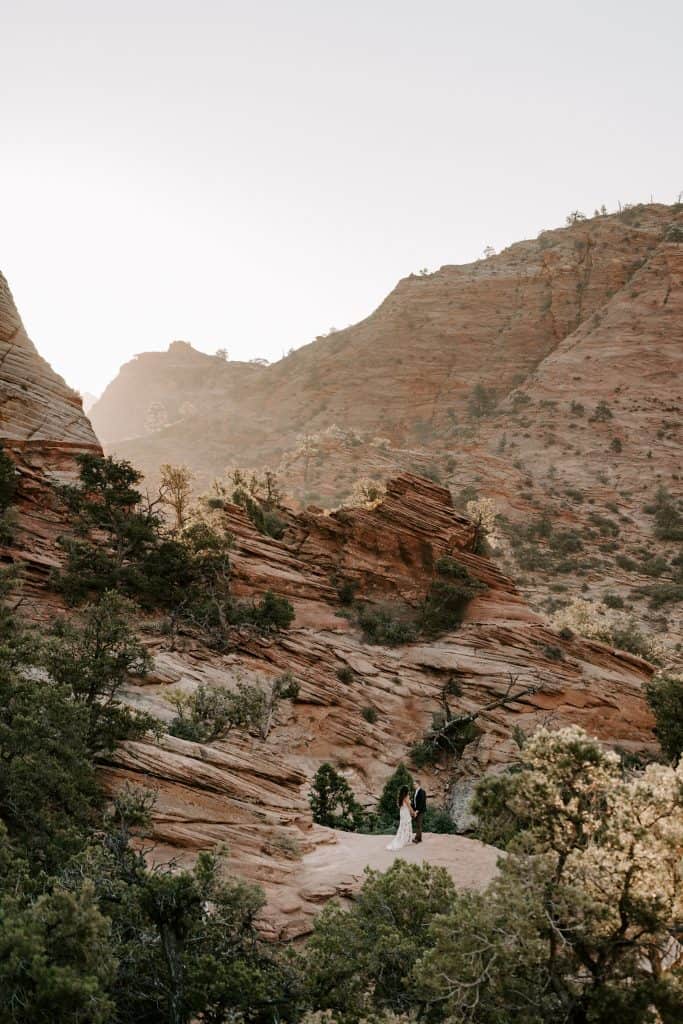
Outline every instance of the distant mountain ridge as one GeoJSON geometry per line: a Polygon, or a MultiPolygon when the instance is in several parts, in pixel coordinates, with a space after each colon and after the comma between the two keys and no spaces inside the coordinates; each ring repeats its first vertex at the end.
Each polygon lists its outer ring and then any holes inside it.
{"type": "Polygon", "coordinates": [[[622,601],[644,628],[673,636],[682,630],[678,546],[654,536],[651,516],[644,511],[661,485],[679,502],[683,472],[681,426],[683,406],[683,207],[652,204],[577,222],[518,243],[491,258],[403,279],[372,315],[357,325],[310,343],[272,366],[226,363],[195,353],[207,371],[182,374],[170,354],[146,355],[127,365],[92,410],[93,423],[109,449],[131,459],[153,479],[161,462],[185,462],[194,469],[200,489],[231,465],[279,466],[285,490],[301,502],[335,506],[349,495],[358,476],[385,477],[404,470],[437,475],[456,495],[476,492],[491,498],[518,532],[543,517],[580,536],[571,559],[548,558],[541,572],[527,552],[518,565],[531,600],[549,610],[573,596],[622,601]],[[168,423],[131,437],[131,425],[143,422],[151,398],[168,409],[168,423]],[[643,596],[641,590],[671,584],[667,595],[643,596]],[[557,580],[547,570],[550,565],[564,567],[557,580]]]}

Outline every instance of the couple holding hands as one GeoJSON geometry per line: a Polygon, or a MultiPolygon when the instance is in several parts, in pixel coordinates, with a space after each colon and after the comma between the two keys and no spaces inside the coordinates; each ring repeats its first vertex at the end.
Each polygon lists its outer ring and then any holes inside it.
{"type": "Polygon", "coordinates": [[[397,801],[400,813],[398,830],[393,840],[386,848],[391,851],[397,851],[412,843],[420,843],[422,839],[422,824],[427,805],[426,793],[417,780],[415,790],[411,798],[408,787],[404,785],[400,788],[397,801]],[[415,836],[412,828],[413,818],[415,822],[415,836]]]}

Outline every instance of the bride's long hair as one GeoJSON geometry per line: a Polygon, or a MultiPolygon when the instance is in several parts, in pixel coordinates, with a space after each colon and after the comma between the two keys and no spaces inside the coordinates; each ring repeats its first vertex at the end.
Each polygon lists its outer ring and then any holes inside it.
{"type": "Polygon", "coordinates": [[[399,809],[401,808],[405,799],[409,792],[409,788],[404,784],[399,790],[397,802],[397,805],[399,809]]]}

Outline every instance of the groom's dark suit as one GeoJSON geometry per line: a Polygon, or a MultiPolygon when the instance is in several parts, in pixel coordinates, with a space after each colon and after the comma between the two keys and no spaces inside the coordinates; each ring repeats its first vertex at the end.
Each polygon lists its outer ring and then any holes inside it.
{"type": "Polygon", "coordinates": [[[414,810],[416,811],[415,826],[415,833],[414,842],[418,843],[422,841],[422,827],[424,815],[427,805],[427,798],[425,790],[419,786],[415,791],[412,802],[414,810]]]}

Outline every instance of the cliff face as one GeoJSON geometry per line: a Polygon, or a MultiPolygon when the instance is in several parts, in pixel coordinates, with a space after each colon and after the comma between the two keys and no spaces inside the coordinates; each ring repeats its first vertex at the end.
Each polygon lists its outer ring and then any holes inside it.
{"type": "MultiPolygon", "coordinates": [[[[389,775],[430,725],[445,681],[456,679],[462,695],[450,700],[453,712],[475,711],[503,695],[533,686],[535,691],[481,715],[481,733],[452,768],[421,773],[432,800],[460,809],[473,780],[510,762],[515,750],[513,730],[577,722],[606,741],[632,751],[652,746],[651,721],[641,693],[652,669],[639,659],[597,643],[560,637],[532,610],[509,577],[491,560],[470,553],[474,526],[454,506],[449,489],[407,473],[390,481],[385,499],[374,508],[345,509],[331,515],[320,512],[283,513],[288,526],[281,541],[258,534],[240,507],[229,506],[226,524],[236,539],[231,559],[234,593],[246,596],[270,589],[289,598],[297,613],[291,629],[265,638],[236,628],[231,652],[219,656],[188,635],[172,641],[149,624],[143,635],[154,656],[154,672],[128,691],[127,699],[166,720],[172,716],[170,693],[246,681],[263,683],[287,669],[301,685],[296,702],[282,701],[267,739],[236,733],[209,746],[166,736],[160,740],[127,742],[102,765],[102,780],[112,789],[129,781],[157,792],[153,829],[157,855],[190,860],[200,851],[227,842],[233,869],[264,884],[269,900],[265,926],[273,935],[294,936],[306,932],[319,902],[355,887],[362,862],[383,864],[384,839],[344,838],[312,825],[308,796],[311,778],[326,759],[342,770],[362,801],[372,807],[389,775]],[[366,643],[353,615],[345,616],[336,590],[339,579],[355,582],[358,597],[372,604],[417,608],[433,579],[437,558],[452,556],[486,587],[469,605],[460,629],[393,648],[366,643]]],[[[99,449],[73,395],[24,342],[27,353],[10,379],[17,425],[8,422],[2,432],[20,469],[18,541],[1,557],[26,564],[23,612],[37,621],[53,612],[55,600],[47,588],[47,573],[60,557],[55,538],[69,526],[53,492],[53,482],[73,474],[76,452],[99,449]],[[54,410],[38,415],[46,388],[54,395],[54,410]]],[[[437,862],[454,864],[461,884],[479,884],[493,873],[495,854],[466,840],[440,837],[432,847],[437,862]]]]}
{"type": "MultiPolygon", "coordinates": [[[[284,487],[298,500],[334,507],[347,496],[358,476],[385,478],[398,471],[428,472],[449,485],[455,495],[469,488],[493,499],[514,527],[523,529],[542,517],[581,536],[582,553],[559,573],[510,557],[509,568],[523,576],[525,592],[538,608],[551,609],[575,596],[618,599],[644,630],[669,638],[671,660],[680,658],[671,638],[683,632],[682,604],[673,589],[665,602],[642,591],[680,579],[679,546],[654,535],[652,516],[643,511],[662,484],[679,500],[683,467],[680,429],[683,401],[683,210],[654,204],[590,220],[519,243],[490,259],[405,279],[371,316],[356,326],[311,343],[273,366],[260,368],[223,406],[210,395],[185,422],[121,443],[112,432],[110,448],[131,458],[153,477],[161,461],[184,461],[196,469],[200,488],[228,464],[279,466],[284,487]],[[303,449],[296,441],[304,434],[310,439],[303,449]]],[[[117,419],[111,399],[107,399],[108,423],[117,419]]],[[[105,399],[92,411],[96,424],[105,399]]]]}
{"type": "Polygon", "coordinates": [[[454,509],[448,490],[406,474],[391,483],[385,500],[373,509],[346,510],[330,516],[316,513],[289,514],[286,536],[279,542],[257,533],[238,506],[228,509],[228,525],[236,540],[232,560],[235,592],[247,595],[270,589],[287,596],[297,610],[293,627],[275,638],[259,638],[247,632],[236,635],[234,650],[222,658],[190,643],[172,650],[164,639],[155,640],[156,672],[143,686],[131,689],[130,699],[166,719],[172,715],[167,695],[199,686],[265,680],[289,669],[301,686],[296,703],[283,702],[267,740],[240,736],[207,747],[168,736],[159,743],[127,743],[104,770],[109,784],[153,782],[158,792],[154,832],[160,851],[189,858],[218,842],[227,842],[235,868],[263,882],[270,897],[269,923],[276,933],[291,935],[307,930],[316,902],[344,888],[345,866],[333,847],[321,855],[319,842],[330,843],[330,832],[312,827],[307,797],[312,777],[323,760],[339,766],[362,801],[373,807],[387,778],[430,725],[445,681],[456,678],[463,696],[452,699],[452,711],[473,712],[508,692],[512,677],[514,695],[533,685],[536,692],[485,713],[478,721],[482,731],[453,769],[425,770],[422,775],[433,802],[461,807],[475,779],[510,762],[516,748],[512,730],[532,731],[542,724],[579,723],[603,740],[631,751],[651,746],[651,722],[641,691],[652,670],[641,660],[597,643],[561,638],[530,610],[510,579],[488,560],[469,553],[473,525],[454,509]],[[391,648],[368,644],[352,618],[343,617],[334,579],[354,580],[358,597],[379,604],[417,606],[430,586],[436,559],[448,553],[487,587],[469,606],[463,626],[440,637],[391,648]],[[311,865],[323,866],[319,888],[310,881],[311,865]],[[362,711],[372,707],[377,719],[369,722],[362,711]],[[298,849],[306,855],[301,863],[291,852],[298,849]]]}
{"type": "Polygon", "coordinates": [[[77,472],[76,455],[85,451],[101,453],[100,445],[82,408],[82,400],[39,354],[26,332],[4,276],[0,272],[0,442],[15,461],[20,476],[16,510],[16,538],[11,550],[0,548],[0,561],[21,565],[21,597],[31,606],[34,616],[48,615],[59,602],[45,591],[46,578],[60,560],[55,541],[66,525],[63,511],[54,497],[53,484],[76,478],[77,472]]]}
{"type": "Polygon", "coordinates": [[[81,397],[66,385],[39,354],[27,334],[18,313],[6,280],[0,272],[0,366],[1,370],[0,391],[0,436],[6,445],[17,448],[29,448],[48,447],[55,442],[65,446],[99,446],[91,425],[83,413],[81,397]]]}
{"type": "MultiPolygon", "coordinates": [[[[640,336],[659,337],[659,325],[648,320],[653,310],[639,296],[638,280],[660,276],[664,285],[659,302],[664,302],[672,252],[681,248],[671,230],[683,215],[663,206],[649,206],[631,216],[605,216],[561,230],[543,232],[537,240],[520,242],[494,257],[464,266],[446,266],[432,274],[405,278],[370,317],[358,325],[322,338],[269,367],[254,367],[248,379],[242,373],[243,364],[226,364],[205,389],[205,400],[195,414],[206,423],[222,424],[226,452],[237,446],[244,458],[272,455],[290,446],[301,431],[315,432],[336,423],[389,438],[394,445],[436,444],[451,434],[455,425],[468,425],[468,408],[475,383],[495,389],[499,401],[527,381],[532,381],[547,358],[573,347],[575,331],[591,335],[591,347],[600,346],[605,359],[618,363],[620,346],[629,344],[616,325],[603,318],[606,307],[628,311],[640,336]],[[230,390],[233,377],[240,385],[229,393],[239,404],[224,408],[219,395],[230,390]],[[596,334],[595,313],[602,323],[596,334]]],[[[156,400],[166,400],[153,379],[151,353],[125,366],[126,391],[115,381],[92,410],[95,427],[108,445],[131,437],[131,425],[140,421],[139,402],[147,407],[150,392],[133,385],[144,378],[156,400]]],[[[154,458],[165,445],[168,450],[185,428],[179,424],[161,437],[129,443],[140,464],[151,470],[157,467],[145,456],[146,444],[153,445],[154,458]]],[[[676,281],[672,280],[665,311],[667,326],[681,330],[672,303],[676,281]]],[[[670,353],[649,344],[651,354],[664,378],[670,353]]],[[[635,368],[627,358],[613,387],[626,384],[635,368]]],[[[200,472],[207,471],[202,450],[196,450],[192,463],[200,472]]],[[[173,356],[156,356],[155,374],[165,365],[171,368],[173,356]]],[[[189,379],[188,392],[196,395],[194,379],[189,379]]],[[[571,390],[583,391],[577,380],[571,390]]]]}

